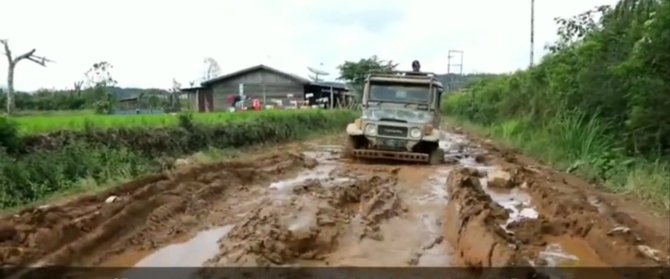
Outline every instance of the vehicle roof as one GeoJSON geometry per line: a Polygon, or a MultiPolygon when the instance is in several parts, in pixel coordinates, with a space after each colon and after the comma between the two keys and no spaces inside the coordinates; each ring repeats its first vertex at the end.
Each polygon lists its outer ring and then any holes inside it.
{"type": "Polygon", "coordinates": [[[369,74],[367,79],[370,81],[377,81],[400,82],[431,83],[436,86],[443,88],[442,83],[437,79],[435,74],[430,72],[423,72],[401,71],[396,71],[392,72],[372,72],[369,74]]]}

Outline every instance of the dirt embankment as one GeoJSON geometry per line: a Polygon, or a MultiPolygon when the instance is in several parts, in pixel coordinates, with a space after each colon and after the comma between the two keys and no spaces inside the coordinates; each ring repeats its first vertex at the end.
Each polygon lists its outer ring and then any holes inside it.
{"type": "Polygon", "coordinates": [[[238,203],[245,200],[249,186],[285,176],[300,168],[313,167],[315,162],[298,155],[285,153],[252,160],[227,162],[181,170],[176,172],[148,176],[126,184],[105,193],[81,198],[60,206],[45,206],[23,210],[17,214],[0,219],[0,258],[5,267],[55,265],[96,265],[119,253],[133,249],[138,250],[152,249],[171,242],[179,236],[203,229],[216,218],[227,219],[223,211],[232,204],[218,204],[234,193],[239,198],[238,203]],[[222,215],[211,214],[213,209],[222,215]]]}
{"type": "MultiPolygon", "coordinates": [[[[518,275],[528,275],[543,270],[543,267],[638,267],[638,269],[618,269],[622,274],[610,273],[618,275],[652,276],[664,271],[659,269],[641,270],[640,266],[655,267],[669,266],[663,259],[663,252],[650,247],[644,243],[659,246],[658,242],[645,241],[630,229],[619,224],[614,224],[599,216],[597,210],[590,210],[590,205],[571,198],[566,201],[561,195],[546,196],[541,200],[535,200],[533,204],[540,204],[540,213],[537,217],[510,221],[510,211],[499,205],[486,192],[480,183],[481,173],[471,169],[462,168],[452,172],[447,184],[450,199],[445,220],[445,238],[453,245],[455,252],[462,264],[471,267],[526,267],[506,271],[518,275]],[[551,258],[547,259],[542,256],[553,245],[568,246],[569,251],[562,256],[578,256],[574,260],[580,262],[573,265],[569,263],[550,263],[551,258]],[[570,243],[578,245],[570,248],[570,243]]],[[[591,270],[590,272],[602,272],[611,270],[591,270]]]]}
{"type": "Polygon", "coordinates": [[[527,261],[522,260],[513,239],[504,230],[501,225],[509,218],[508,212],[501,206],[496,203],[485,192],[481,186],[476,171],[465,169],[460,169],[453,172],[447,180],[447,184],[450,201],[448,205],[445,223],[445,237],[452,244],[465,265],[476,267],[496,267],[529,265],[527,261]]]}
{"type": "Polygon", "coordinates": [[[619,195],[608,193],[598,186],[587,182],[572,175],[560,172],[544,166],[533,160],[504,147],[488,142],[482,142],[482,146],[488,150],[489,154],[486,159],[489,163],[498,165],[515,176],[515,186],[521,187],[532,196],[534,203],[541,215],[547,219],[542,222],[554,224],[553,234],[565,234],[585,239],[594,250],[611,266],[647,266],[670,265],[670,212],[663,212],[647,207],[640,201],[625,195],[619,195]]]}
{"type": "MultiPolygon", "coordinates": [[[[652,211],[639,206],[618,207],[614,204],[626,205],[620,200],[627,198],[604,193],[575,177],[550,170],[512,151],[481,141],[486,153],[477,160],[498,167],[499,171],[484,171],[474,168],[461,168],[454,171],[448,179],[449,202],[444,233],[463,263],[469,266],[523,266],[532,265],[537,271],[546,266],[580,267],[617,267],[606,271],[617,271],[611,274],[634,276],[658,276],[659,271],[667,274],[670,263],[669,231],[664,230],[670,221],[662,217],[650,217],[652,211]],[[538,212],[531,218],[512,218],[514,211],[500,205],[506,202],[500,197],[512,193],[526,193],[530,196],[529,205],[538,212]],[[563,246],[573,259],[562,261],[547,255],[562,254],[550,249],[563,246]],[[496,173],[495,178],[505,183],[492,182],[491,173],[496,173]],[[657,268],[644,270],[640,268],[645,266],[657,268]],[[625,269],[620,267],[639,267],[625,269]]],[[[606,270],[590,270],[594,274],[606,270]]]]}

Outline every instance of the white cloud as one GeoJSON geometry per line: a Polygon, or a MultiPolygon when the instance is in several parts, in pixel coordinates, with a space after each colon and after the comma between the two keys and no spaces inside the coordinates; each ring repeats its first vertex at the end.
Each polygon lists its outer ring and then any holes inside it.
{"type": "MultiPolygon", "coordinates": [[[[335,67],[345,60],[357,60],[374,54],[400,63],[400,67],[409,69],[411,60],[420,59],[424,70],[446,72],[448,49],[464,50],[464,72],[508,72],[528,65],[530,0],[471,0],[467,1],[443,0],[326,0],[318,1],[296,0],[187,0],[142,0],[93,1],[87,0],[3,0],[3,15],[0,19],[0,38],[9,38],[15,54],[37,47],[37,53],[57,61],[46,68],[25,61],[18,65],[15,82],[17,89],[60,88],[70,87],[95,61],[106,60],[114,65],[113,75],[122,86],[133,86],[169,88],[173,77],[185,84],[201,75],[203,57],[210,56],[218,60],[224,73],[261,63],[306,76],[308,66],[323,66],[334,78],[337,74],[335,67]]],[[[552,18],[570,16],[601,4],[614,4],[615,0],[536,0],[536,57],[539,62],[544,44],[553,40],[556,27],[552,18]]],[[[0,61],[0,84],[5,84],[6,62],[3,57],[0,61]]]]}

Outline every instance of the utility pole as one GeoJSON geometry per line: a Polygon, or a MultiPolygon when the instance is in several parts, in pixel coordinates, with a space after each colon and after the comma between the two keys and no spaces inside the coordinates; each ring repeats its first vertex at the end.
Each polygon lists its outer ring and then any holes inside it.
{"type": "Polygon", "coordinates": [[[330,89],[330,109],[333,109],[334,107],[334,94],[333,87],[331,84],[330,89]]]}
{"type": "Polygon", "coordinates": [[[463,75],[463,61],[464,51],[460,50],[449,50],[448,53],[447,77],[448,78],[447,91],[451,91],[453,83],[454,83],[454,79],[452,75],[452,67],[458,67],[458,75],[463,75]],[[460,56],[459,62],[452,63],[452,58],[456,55],[460,56]]]}
{"type": "Polygon", "coordinates": [[[267,105],[266,96],[266,90],[265,77],[264,73],[261,72],[262,86],[262,92],[263,106],[267,105]]]}
{"type": "Polygon", "coordinates": [[[531,19],[530,27],[531,25],[530,36],[530,67],[532,67],[534,63],[534,21],[535,11],[534,6],[535,0],[531,0],[531,19]]]}

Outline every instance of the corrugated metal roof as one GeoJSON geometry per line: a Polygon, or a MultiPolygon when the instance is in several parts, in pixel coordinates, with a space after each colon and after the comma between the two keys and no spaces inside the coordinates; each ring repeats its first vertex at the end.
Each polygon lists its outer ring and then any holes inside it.
{"type": "Polygon", "coordinates": [[[323,87],[330,87],[332,86],[334,88],[346,90],[348,91],[349,89],[345,83],[335,82],[310,82],[311,86],[312,85],[323,87]]]}
{"type": "Polygon", "coordinates": [[[134,97],[130,97],[120,98],[119,97],[118,102],[123,102],[134,101],[139,99],[139,96],[132,96],[134,97]]]}
{"type": "Polygon", "coordinates": [[[195,91],[199,89],[204,89],[204,87],[200,86],[195,86],[191,87],[183,87],[179,89],[180,91],[187,92],[195,91]]]}
{"type": "Polygon", "coordinates": [[[263,69],[277,74],[285,76],[289,78],[297,81],[304,84],[308,84],[312,82],[307,79],[294,74],[289,73],[281,71],[271,67],[261,64],[255,66],[236,71],[225,75],[219,76],[219,77],[202,82],[202,86],[205,86],[234,77],[250,72],[259,70],[263,69]]]}

